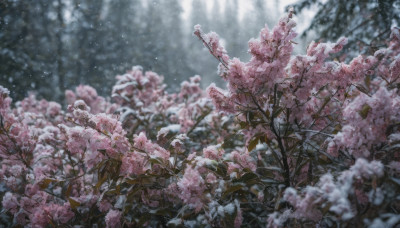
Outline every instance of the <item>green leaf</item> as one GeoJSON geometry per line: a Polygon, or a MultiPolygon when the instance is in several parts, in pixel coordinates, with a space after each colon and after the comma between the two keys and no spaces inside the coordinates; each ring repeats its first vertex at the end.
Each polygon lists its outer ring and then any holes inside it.
{"type": "Polygon", "coordinates": [[[163,160],[162,159],[158,157],[153,157],[155,158],[150,158],[148,161],[152,164],[163,164],[163,160]]]}
{"type": "Polygon", "coordinates": [[[247,112],[246,117],[247,122],[250,123],[254,120],[254,116],[255,117],[253,112],[247,112]]]}
{"type": "Polygon", "coordinates": [[[241,128],[242,129],[246,129],[248,127],[248,123],[243,121],[242,121],[240,122],[239,123],[239,124],[241,128]]]}
{"type": "Polygon", "coordinates": [[[158,209],[150,210],[149,213],[157,215],[166,216],[170,217],[172,214],[172,212],[170,208],[162,208],[158,209]]]}
{"type": "Polygon", "coordinates": [[[68,186],[66,191],[65,194],[66,197],[69,197],[72,190],[72,186],[71,182],[68,186]]]}
{"type": "Polygon", "coordinates": [[[214,160],[209,161],[211,162],[207,162],[206,167],[211,170],[214,171],[216,171],[218,168],[218,162],[214,160]]]}
{"type": "Polygon", "coordinates": [[[144,224],[150,220],[151,216],[149,213],[145,213],[145,214],[141,216],[138,222],[137,227],[143,227],[144,224]]]}
{"type": "Polygon", "coordinates": [[[249,143],[248,147],[247,147],[249,152],[253,150],[255,148],[259,141],[259,137],[254,137],[249,143]]]}
{"type": "Polygon", "coordinates": [[[332,133],[332,134],[336,134],[341,131],[342,127],[340,124],[337,124],[334,129],[332,133]]]}
{"type": "Polygon", "coordinates": [[[361,92],[369,96],[370,97],[368,89],[366,89],[363,85],[359,84],[355,85],[355,87],[361,92]]]}
{"type": "Polygon", "coordinates": [[[225,138],[223,143],[222,146],[223,149],[232,148],[234,145],[235,135],[230,135],[225,138]]]}
{"type": "Polygon", "coordinates": [[[271,171],[275,171],[281,173],[285,172],[281,169],[281,168],[273,166],[267,166],[263,167],[263,169],[271,171]]]}
{"type": "Polygon", "coordinates": [[[104,165],[98,167],[98,176],[104,176],[106,173],[108,169],[108,167],[110,164],[110,160],[105,160],[104,163],[104,165]]]}
{"type": "Polygon", "coordinates": [[[272,117],[273,118],[275,118],[279,116],[279,115],[283,110],[283,109],[279,107],[280,108],[276,108],[278,109],[274,111],[272,117]]]}
{"type": "Polygon", "coordinates": [[[263,178],[262,180],[261,178],[261,182],[265,183],[266,184],[279,184],[279,182],[273,179],[267,178],[263,178]]]}
{"type": "Polygon", "coordinates": [[[247,183],[252,180],[257,179],[258,179],[258,175],[252,172],[248,172],[250,173],[246,173],[240,177],[240,178],[233,181],[234,182],[238,182],[247,183]]]}
{"type": "Polygon", "coordinates": [[[259,138],[261,143],[267,143],[267,145],[270,141],[267,136],[268,135],[263,135],[265,136],[260,136],[260,138],[259,138]]]}
{"type": "Polygon", "coordinates": [[[125,182],[131,185],[138,184],[144,185],[146,184],[150,184],[155,181],[153,180],[155,176],[156,175],[147,174],[143,174],[134,179],[127,178],[126,177],[125,182]]]}
{"type": "Polygon", "coordinates": [[[129,184],[132,185],[140,183],[140,180],[139,182],[138,178],[133,179],[127,178],[125,178],[124,181],[129,184]]]}
{"type": "Polygon", "coordinates": [[[270,117],[270,111],[269,110],[265,110],[267,111],[265,112],[267,117],[270,117]]]}
{"type": "Polygon", "coordinates": [[[129,191],[127,195],[127,199],[128,201],[132,201],[134,198],[136,194],[137,193],[143,189],[142,187],[136,187],[134,188],[130,191],[129,191]]]}
{"type": "Polygon", "coordinates": [[[222,198],[224,198],[228,195],[242,189],[244,186],[241,184],[236,184],[238,185],[234,185],[230,187],[222,194],[222,198]]]}
{"type": "Polygon", "coordinates": [[[95,187],[95,191],[98,191],[101,186],[107,179],[107,175],[103,175],[103,176],[98,182],[95,186],[94,189],[95,187]]]}
{"type": "Polygon", "coordinates": [[[232,214],[225,213],[224,220],[224,227],[234,227],[235,220],[237,215],[237,211],[235,208],[235,212],[232,214]]]}
{"type": "Polygon", "coordinates": [[[80,206],[80,202],[79,202],[75,200],[70,197],[71,198],[68,198],[70,205],[72,209],[75,209],[80,206]]]}
{"type": "Polygon", "coordinates": [[[107,195],[119,195],[120,193],[120,185],[118,185],[114,188],[116,189],[112,189],[106,192],[107,195]]]}
{"type": "Polygon", "coordinates": [[[219,163],[217,168],[216,173],[222,177],[226,176],[227,172],[227,166],[225,164],[221,163],[219,163]]]}
{"type": "Polygon", "coordinates": [[[369,87],[370,87],[371,81],[371,76],[369,75],[367,75],[364,80],[366,86],[369,87]]]}
{"type": "Polygon", "coordinates": [[[368,104],[364,104],[362,108],[359,112],[360,116],[364,119],[368,116],[368,114],[371,109],[371,108],[368,104]]]}
{"type": "Polygon", "coordinates": [[[39,184],[39,186],[42,190],[47,188],[50,184],[51,183],[53,182],[57,182],[57,180],[46,178],[39,182],[38,186],[39,184]]]}

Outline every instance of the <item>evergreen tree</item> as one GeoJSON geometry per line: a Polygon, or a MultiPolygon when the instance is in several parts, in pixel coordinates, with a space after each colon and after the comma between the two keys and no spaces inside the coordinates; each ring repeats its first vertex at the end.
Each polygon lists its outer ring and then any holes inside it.
{"type": "Polygon", "coordinates": [[[319,39],[326,40],[335,41],[342,36],[348,37],[348,43],[345,47],[348,57],[355,56],[350,50],[357,54],[361,50],[361,53],[372,53],[385,43],[383,42],[390,37],[391,27],[400,25],[400,0],[371,0],[367,1],[345,0],[330,0],[326,1],[318,0],[302,0],[293,5],[296,11],[300,12],[306,8],[317,7],[317,12],[310,25],[303,34],[305,37],[309,31],[315,31],[319,39]]]}
{"type": "MultiPolygon", "coordinates": [[[[77,82],[82,84],[89,83],[96,87],[99,87],[99,78],[103,76],[101,69],[96,69],[96,67],[101,65],[98,60],[104,57],[102,51],[102,44],[99,39],[104,37],[102,32],[104,28],[104,21],[102,21],[101,15],[104,9],[104,0],[85,0],[87,1],[74,0],[74,10],[73,12],[75,17],[73,22],[70,26],[72,31],[71,40],[73,47],[71,57],[72,55],[71,63],[77,64],[73,67],[74,71],[74,74],[69,75],[68,87],[75,86],[77,82]]],[[[108,65],[102,65],[104,68],[108,65]]]]}
{"type": "Polygon", "coordinates": [[[226,4],[226,8],[224,18],[225,29],[220,32],[227,41],[226,48],[230,56],[234,56],[241,57],[245,55],[247,51],[247,47],[241,44],[246,44],[246,42],[241,42],[240,37],[241,37],[241,33],[244,29],[241,28],[241,24],[239,19],[238,4],[238,0],[229,0],[226,4]],[[231,25],[238,25],[236,26],[229,26],[231,25]]]}
{"type": "Polygon", "coordinates": [[[0,71],[0,76],[1,84],[10,88],[19,88],[10,94],[18,100],[25,96],[28,91],[38,89],[40,84],[39,93],[46,97],[58,97],[60,96],[58,83],[64,74],[62,64],[63,58],[55,54],[62,54],[63,50],[62,40],[64,37],[64,31],[63,14],[64,6],[63,1],[59,0],[53,2],[49,2],[45,0],[40,0],[29,2],[17,0],[15,1],[6,0],[1,2],[0,21],[0,60],[1,64],[0,71]]]}
{"type": "Polygon", "coordinates": [[[177,83],[188,79],[192,73],[188,67],[186,55],[186,50],[184,46],[185,42],[184,41],[183,27],[181,18],[182,8],[178,0],[163,0],[160,6],[162,10],[161,12],[163,20],[162,21],[162,29],[159,29],[164,32],[162,37],[159,42],[163,42],[163,55],[160,56],[157,63],[163,67],[163,71],[167,80],[165,81],[170,85],[171,89],[177,90],[180,87],[177,83]]]}

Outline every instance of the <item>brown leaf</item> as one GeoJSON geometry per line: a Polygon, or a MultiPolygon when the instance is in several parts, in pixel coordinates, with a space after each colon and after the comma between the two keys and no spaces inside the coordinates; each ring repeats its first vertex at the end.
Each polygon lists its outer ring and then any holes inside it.
{"type": "Polygon", "coordinates": [[[71,198],[68,198],[70,205],[72,209],[75,209],[80,206],[80,202],[77,201],[71,198]]]}
{"type": "Polygon", "coordinates": [[[371,96],[369,94],[369,90],[364,87],[364,86],[360,84],[356,84],[355,87],[361,92],[369,96],[370,98],[371,96]]]}
{"type": "Polygon", "coordinates": [[[253,150],[256,146],[258,144],[259,138],[260,137],[256,137],[252,139],[249,143],[248,147],[247,147],[249,152],[253,150]]]}
{"type": "Polygon", "coordinates": [[[44,179],[38,184],[41,189],[44,189],[48,187],[51,182],[57,182],[57,180],[47,178],[45,179],[44,179]]]}
{"type": "Polygon", "coordinates": [[[98,190],[101,186],[107,179],[107,175],[103,175],[103,176],[98,182],[95,186],[95,191],[99,191],[98,190]]]}
{"type": "Polygon", "coordinates": [[[65,196],[68,197],[69,197],[72,190],[72,184],[69,184],[67,189],[65,193],[65,196]]]}

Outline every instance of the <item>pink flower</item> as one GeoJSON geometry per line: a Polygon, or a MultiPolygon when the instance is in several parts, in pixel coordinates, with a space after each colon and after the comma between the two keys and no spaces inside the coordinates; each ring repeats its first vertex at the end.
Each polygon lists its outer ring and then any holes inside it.
{"type": "Polygon", "coordinates": [[[374,146],[380,143],[387,141],[386,131],[389,125],[400,120],[400,99],[393,90],[389,92],[386,88],[382,87],[370,97],[362,93],[351,102],[347,104],[343,111],[343,115],[346,125],[344,125],[341,131],[334,137],[333,141],[341,148],[347,148],[351,154],[357,157],[368,157],[371,150],[374,150],[374,146]]]}
{"type": "Polygon", "coordinates": [[[101,201],[97,203],[97,205],[99,209],[99,211],[104,212],[108,211],[112,208],[112,204],[107,200],[103,200],[105,199],[101,200],[101,201]]]}
{"type": "Polygon", "coordinates": [[[109,211],[105,217],[106,226],[110,228],[120,227],[121,223],[121,217],[122,213],[118,210],[113,210],[113,209],[109,211]]]}
{"type": "Polygon", "coordinates": [[[231,160],[238,164],[241,168],[247,168],[253,171],[257,170],[256,169],[256,164],[253,158],[247,153],[243,152],[234,151],[229,154],[231,160]]]}
{"type": "Polygon", "coordinates": [[[55,102],[49,102],[49,105],[47,109],[46,114],[52,117],[56,116],[56,115],[60,114],[61,110],[61,105],[55,102]]]}
{"type": "Polygon", "coordinates": [[[55,204],[49,206],[47,212],[51,215],[53,220],[62,224],[64,224],[74,217],[74,213],[71,210],[69,203],[65,203],[63,206],[55,204]]]}
{"type": "Polygon", "coordinates": [[[124,134],[121,124],[122,123],[117,120],[119,119],[113,118],[113,116],[105,114],[106,113],[101,113],[93,116],[91,119],[96,125],[96,129],[106,134],[111,134],[114,132],[124,134]]]}
{"type": "Polygon", "coordinates": [[[33,213],[29,215],[30,220],[32,227],[46,227],[46,226],[49,222],[48,214],[44,211],[46,211],[46,206],[43,205],[33,211],[33,213]]]}
{"type": "Polygon", "coordinates": [[[146,136],[144,132],[140,132],[140,134],[135,136],[134,139],[135,146],[140,149],[144,150],[145,148],[145,146],[147,142],[148,141],[146,136]]]}
{"type": "Polygon", "coordinates": [[[208,146],[208,147],[203,149],[203,154],[205,158],[214,159],[212,160],[217,160],[221,159],[224,153],[224,151],[221,147],[221,149],[217,148],[217,146],[208,146]]]}
{"type": "Polygon", "coordinates": [[[67,132],[68,140],[66,143],[67,146],[70,152],[74,154],[81,154],[85,150],[87,143],[87,141],[84,136],[84,130],[82,127],[76,126],[77,127],[70,128],[66,128],[67,132]]]}
{"type": "Polygon", "coordinates": [[[7,192],[3,197],[2,201],[2,205],[4,209],[8,210],[13,214],[15,214],[17,212],[18,208],[18,202],[16,197],[11,192],[7,192]]]}
{"type": "Polygon", "coordinates": [[[145,168],[146,160],[144,155],[138,152],[127,152],[122,158],[121,171],[120,169],[121,174],[125,175],[129,175],[133,174],[138,175],[142,174],[145,170],[145,168]]]}
{"type": "Polygon", "coordinates": [[[203,205],[202,199],[203,197],[203,192],[205,188],[204,181],[199,172],[196,168],[191,168],[193,167],[189,166],[185,169],[185,172],[181,180],[179,180],[177,184],[180,190],[181,190],[180,197],[184,202],[188,204],[195,209],[196,213],[200,211],[203,205]]]}
{"type": "Polygon", "coordinates": [[[206,177],[206,182],[211,184],[216,183],[217,179],[215,175],[212,173],[208,173],[206,177]]]}
{"type": "Polygon", "coordinates": [[[223,91],[215,86],[216,85],[212,84],[207,88],[207,92],[210,98],[212,99],[213,103],[217,109],[217,110],[222,111],[228,112],[229,113],[233,113],[234,111],[234,106],[227,95],[225,95],[223,91]]]}

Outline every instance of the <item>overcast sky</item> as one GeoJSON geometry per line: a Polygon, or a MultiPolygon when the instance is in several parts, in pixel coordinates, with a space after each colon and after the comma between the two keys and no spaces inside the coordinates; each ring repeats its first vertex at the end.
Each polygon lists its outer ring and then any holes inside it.
{"type": "MultiPolygon", "coordinates": [[[[292,3],[296,2],[296,0],[277,0],[279,1],[271,0],[265,0],[266,4],[268,8],[274,8],[275,10],[276,4],[277,2],[278,6],[279,12],[281,15],[284,11],[284,7],[292,3]]],[[[242,18],[245,13],[250,11],[253,10],[251,4],[249,4],[249,0],[238,0],[240,17],[242,18]]],[[[186,18],[190,15],[191,5],[192,0],[182,0],[182,5],[184,10],[183,17],[186,18]]],[[[208,9],[211,10],[213,5],[214,0],[203,0],[208,3],[207,4],[208,9]]],[[[225,4],[226,0],[219,0],[222,6],[225,4]]]]}
{"type": "MultiPolygon", "coordinates": [[[[278,16],[277,21],[284,13],[285,7],[290,4],[294,3],[298,0],[265,0],[267,9],[268,8],[274,11],[271,11],[275,13],[278,8],[278,16]]],[[[304,30],[308,25],[311,19],[314,15],[313,10],[304,10],[301,15],[301,20],[295,18],[297,25],[297,31],[300,32],[304,30]]],[[[240,18],[242,19],[245,13],[251,12],[253,10],[252,4],[249,4],[250,0],[238,0],[240,18]]],[[[184,19],[188,19],[191,11],[192,0],[182,0],[183,13],[182,16],[184,19]]],[[[214,0],[204,0],[207,4],[208,9],[210,12],[213,6],[214,0]]],[[[223,9],[223,6],[227,0],[219,0],[221,5],[221,9],[223,9]]]]}

